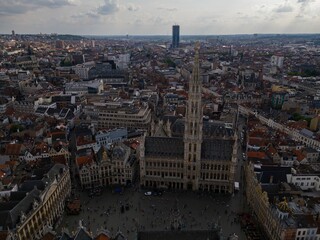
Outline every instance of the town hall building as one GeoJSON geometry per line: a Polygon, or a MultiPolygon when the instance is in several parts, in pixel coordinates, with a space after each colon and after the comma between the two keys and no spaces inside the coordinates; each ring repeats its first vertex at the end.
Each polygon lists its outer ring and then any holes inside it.
{"type": "Polygon", "coordinates": [[[203,121],[202,90],[202,84],[200,79],[199,66],[199,47],[196,47],[194,66],[191,78],[189,82],[189,94],[185,119],[178,119],[170,127],[170,136],[146,136],[141,144],[140,155],[140,185],[144,187],[174,189],[195,190],[201,190],[225,193],[233,193],[235,171],[237,162],[237,137],[234,130],[222,122],[218,122],[203,121]]]}

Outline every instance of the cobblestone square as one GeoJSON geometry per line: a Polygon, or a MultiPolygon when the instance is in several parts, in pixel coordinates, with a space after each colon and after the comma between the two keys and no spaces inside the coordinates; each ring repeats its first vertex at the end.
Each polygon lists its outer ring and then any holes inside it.
{"type": "Polygon", "coordinates": [[[182,223],[182,229],[191,229],[196,230],[211,229],[216,225],[221,225],[222,229],[222,234],[225,238],[231,234],[236,233],[241,240],[246,238],[241,228],[237,217],[237,213],[242,212],[243,203],[241,191],[232,196],[228,195],[190,192],[164,192],[162,196],[144,196],[144,190],[135,190],[131,188],[125,190],[122,194],[116,193],[112,193],[111,189],[104,190],[102,195],[90,198],[87,192],[79,192],[82,205],[82,210],[79,215],[71,216],[65,215],[60,225],[60,229],[66,226],[70,232],[75,231],[79,224],[79,220],[83,220],[84,225],[90,232],[95,233],[102,227],[109,230],[113,235],[119,230],[129,239],[136,239],[136,235],[137,229],[150,230],[167,230],[171,229],[172,211],[177,201],[182,223]]]}

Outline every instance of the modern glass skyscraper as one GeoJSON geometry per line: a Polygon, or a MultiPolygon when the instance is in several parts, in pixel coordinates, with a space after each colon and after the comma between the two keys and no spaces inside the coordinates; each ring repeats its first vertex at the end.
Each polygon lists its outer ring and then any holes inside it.
{"type": "Polygon", "coordinates": [[[180,37],[180,26],[178,25],[173,25],[172,30],[172,48],[177,48],[179,47],[180,37]]]}

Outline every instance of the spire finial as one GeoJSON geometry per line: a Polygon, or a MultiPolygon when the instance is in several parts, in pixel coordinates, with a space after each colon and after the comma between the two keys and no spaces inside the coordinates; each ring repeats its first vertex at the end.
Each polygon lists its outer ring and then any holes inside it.
{"type": "Polygon", "coordinates": [[[200,48],[200,43],[198,40],[195,44],[195,51],[198,52],[199,52],[200,48]]]}

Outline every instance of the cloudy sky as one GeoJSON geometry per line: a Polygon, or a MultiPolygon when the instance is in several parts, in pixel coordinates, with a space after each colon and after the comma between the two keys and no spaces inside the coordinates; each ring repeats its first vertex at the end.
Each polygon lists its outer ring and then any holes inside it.
{"type": "Polygon", "coordinates": [[[11,33],[11,29],[18,33],[59,33],[109,35],[140,34],[171,34],[171,25],[180,24],[181,34],[208,34],[271,33],[320,33],[320,0],[0,0],[0,33],[11,33]]]}

